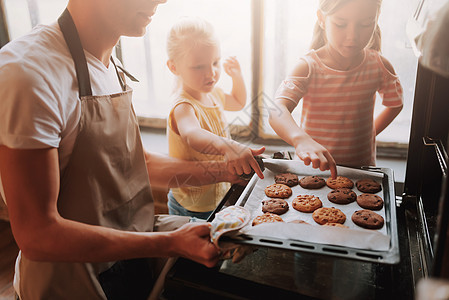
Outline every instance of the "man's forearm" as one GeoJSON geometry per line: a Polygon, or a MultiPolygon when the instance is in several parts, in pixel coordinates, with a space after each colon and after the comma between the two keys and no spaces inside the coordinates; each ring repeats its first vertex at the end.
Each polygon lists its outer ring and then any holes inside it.
{"type": "Polygon", "coordinates": [[[225,162],[217,161],[186,161],[159,154],[146,152],[145,154],[147,167],[151,185],[154,187],[164,188],[188,186],[197,186],[226,181],[231,181],[231,175],[227,174],[225,162]]]}
{"type": "Polygon", "coordinates": [[[173,256],[175,253],[171,251],[170,242],[171,244],[170,232],[150,233],[121,231],[110,228],[85,224],[57,217],[54,222],[46,222],[37,227],[39,230],[33,229],[29,229],[28,238],[22,238],[20,244],[23,255],[32,260],[41,261],[88,262],[102,262],[141,257],[166,257],[173,256]]]}

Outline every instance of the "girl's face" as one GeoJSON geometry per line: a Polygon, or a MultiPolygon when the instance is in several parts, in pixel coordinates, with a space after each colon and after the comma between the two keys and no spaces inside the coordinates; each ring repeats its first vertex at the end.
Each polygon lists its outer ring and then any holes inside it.
{"type": "Polygon", "coordinates": [[[377,24],[378,12],[376,1],[358,0],[353,0],[345,4],[334,13],[324,17],[319,14],[320,21],[322,22],[324,27],[328,44],[342,56],[348,58],[354,57],[360,54],[363,49],[367,46],[374,32],[374,30],[377,24]]]}
{"type": "Polygon", "coordinates": [[[176,73],[181,78],[184,90],[194,97],[200,99],[202,93],[208,93],[212,91],[220,77],[221,70],[220,61],[220,48],[216,45],[204,45],[200,44],[195,46],[182,57],[176,65],[176,73]]]}

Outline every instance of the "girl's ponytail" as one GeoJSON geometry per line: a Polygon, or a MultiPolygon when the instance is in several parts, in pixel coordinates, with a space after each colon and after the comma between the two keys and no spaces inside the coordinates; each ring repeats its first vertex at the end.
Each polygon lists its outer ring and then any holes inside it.
{"type": "Polygon", "coordinates": [[[326,41],[325,33],[324,29],[320,26],[319,21],[317,21],[314,28],[311,45],[310,48],[316,50],[320,48],[325,45],[326,41]]]}
{"type": "Polygon", "coordinates": [[[376,24],[376,28],[375,29],[372,37],[368,45],[368,48],[381,52],[381,32],[380,28],[378,24],[376,24]]]}

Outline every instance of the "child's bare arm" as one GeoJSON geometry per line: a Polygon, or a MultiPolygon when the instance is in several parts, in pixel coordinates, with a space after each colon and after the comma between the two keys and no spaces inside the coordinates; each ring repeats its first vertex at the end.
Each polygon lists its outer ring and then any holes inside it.
{"type": "MultiPolygon", "coordinates": [[[[377,135],[383,131],[395,118],[401,111],[403,107],[402,104],[401,106],[395,107],[386,107],[376,118],[374,123],[376,132],[376,136],[377,135]]],[[[394,75],[396,75],[396,73],[393,66],[392,65],[385,57],[381,56],[381,58],[382,62],[387,70],[394,75]]]]}
{"type": "Polygon", "coordinates": [[[239,175],[251,173],[251,167],[261,179],[263,177],[262,171],[253,156],[263,154],[265,148],[256,149],[252,149],[244,145],[230,139],[218,136],[208,131],[203,129],[200,125],[192,107],[188,104],[179,104],[174,110],[174,115],[178,131],[182,139],[191,147],[197,151],[203,153],[219,155],[223,155],[227,164],[227,168],[230,173],[239,175]]]}
{"type": "Polygon", "coordinates": [[[247,96],[246,89],[241,71],[240,65],[238,61],[235,57],[230,57],[225,60],[223,64],[224,70],[232,79],[233,84],[231,94],[225,94],[225,104],[224,109],[228,111],[238,111],[242,109],[245,105],[247,96]]]}
{"type": "Polygon", "coordinates": [[[307,165],[312,164],[312,168],[318,168],[322,171],[326,170],[330,170],[333,179],[337,176],[336,164],[328,150],[314,140],[301,128],[297,125],[290,112],[297,106],[292,101],[284,99],[278,99],[276,102],[277,106],[276,110],[271,112],[269,118],[270,125],[283,140],[295,147],[295,151],[298,157],[307,165]]]}
{"type": "MultiPolygon", "coordinates": [[[[333,179],[337,176],[336,164],[333,158],[327,149],[315,141],[301,128],[296,123],[291,114],[297,105],[297,103],[284,98],[277,98],[275,102],[276,108],[270,111],[269,122],[274,131],[286,142],[295,147],[295,151],[297,155],[306,165],[310,165],[312,162],[312,168],[318,168],[323,171],[326,170],[330,170],[333,179]]],[[[308,65],[304,60],[300,60],[293,70],[290,74],[291,77],[307,77],[309,73],[309,69],[308,65]]]]}
{"type": "Polygon", "coordinates": [[[383,131],[395,118],[401,111],[403,107],[404,106],[401,106],[397,107],[387,107],[376,117],[375,122],[375,129],[376,135],[377,135],[383,131]]]}

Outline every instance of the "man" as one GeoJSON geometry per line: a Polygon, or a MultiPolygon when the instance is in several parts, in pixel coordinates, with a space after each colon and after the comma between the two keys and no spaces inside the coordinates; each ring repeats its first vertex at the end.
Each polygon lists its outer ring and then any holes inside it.
{"type": "Polygon", "coordinates": [[[21,299],[145,299],[151,290],[155,277],[154,262],[137,258],[146,257],[186,257],[210,267],[217,263],[220,251],[209,241],[209,224],[186,224],[174,231],[160,231],[179,227],[186,219],[166,222],[164,218],[154,218],[150,185],[167,187],[168,182],[203,185],[216,181],[236,181],[238,176],[221,171],[227,167],[224,162],[197,163],[181,161],[143,151],[136,119],[131,106],[131,91],[125,83],[125,78],[110,55],[120,36],[142,36],[158,5],[166,1],[148,0],[70,0],[67,9],[55,24],[40,26],[27,35],[8,44],[0,52],[0,165],[1,191],[7,204],[13,233],[21,251],[16,264],[15,289],[21,299]]]}

